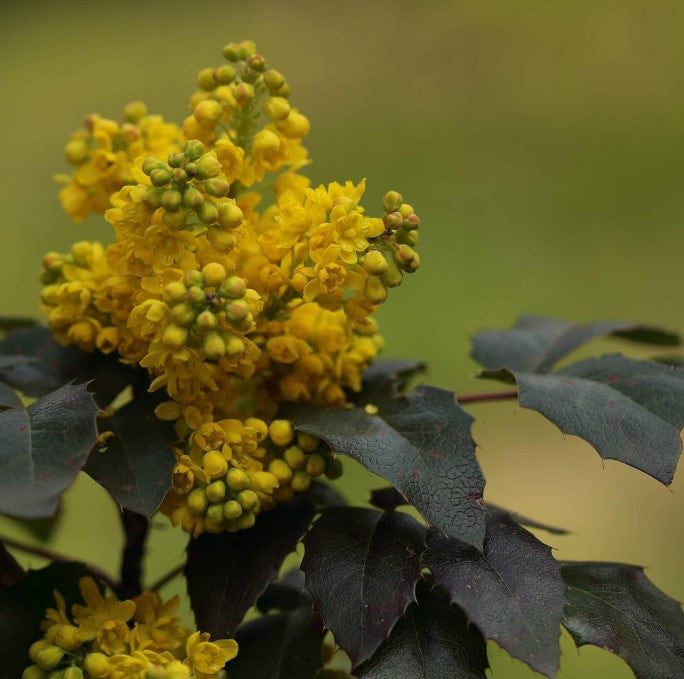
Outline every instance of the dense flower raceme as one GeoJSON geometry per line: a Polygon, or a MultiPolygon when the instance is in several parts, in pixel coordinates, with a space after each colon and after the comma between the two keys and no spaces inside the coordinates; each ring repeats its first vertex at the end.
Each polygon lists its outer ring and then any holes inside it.
{"type": "Polygon", "coordinates": [[[115,242],[107,247],[88,241],[77,242],[68,254],[49,253],[44,259],[42,302],[57,340],[106,353],[116,352],[124,362],[141,365],[151,373],[151,391],[164,389],[169,399],[157,408],[158,417],[175,421],[179,441],[173,487],[162,508],[174,521],[193,533],[250,527],[256,514],[308,486],[311,476],[340,474],[339,462],[309,437],[294,438],[288,423],[272,420],[281,401],[344,406],[346,390],[360,390],[362,374],[383,345],[372,315],[405,274],[417,270],[418,216],[396,191],[385,194],[381,216],[369,216],[361,203],[365,181],[314,187],[299,171],[309,160],[301,141],[309,129],[308,120],[288,103],[289,87],[281,73],[269,68],[250,42],[224,47],[227,64],[199,72],[199,89],[190,99],[192,114],[178,127],[148,114],[142,103],[126,106],[124,124],[91,115],[67,146],[67,157],[76,167],[60,196],[65,209],[78,220],[91,212],[102,212],[115,231],[115,242]]]}
{"type": "Polygon", "coordinates": [[[29,656],[33,664],[24,670],[23,679],[220,679],[225,677],[224,665],[237,655],[238,647],[236,641],[227,639],[210,641],[207,633],[193,632],[182,626],[175,612],[179,602],[176,596],[164,604],[157,594],[147,591],[130,600],[119,601],[113,596],[103,597],[93,578],[81,578],[79,585],[84,604],[72,604],[70,616],[64,598],[58,591],[54,592],[56,608],[47,610],[42,626],[44,637],[31,645],[29,656]]]}

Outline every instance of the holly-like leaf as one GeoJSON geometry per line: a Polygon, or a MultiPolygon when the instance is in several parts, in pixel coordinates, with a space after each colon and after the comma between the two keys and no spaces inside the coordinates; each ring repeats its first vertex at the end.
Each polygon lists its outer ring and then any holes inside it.
{"type": "Polygon", "coordinates": [[[298,569],[293,569],[284,574],[279,580],[270,582],[262,594],[258,599],[256,604],[257,608],[260,612],[265,614],[274,609],[281,611],[286,611],[291,610],[299,606],[301,599],[300,595],[304,589],[305,579],[304,573],[298,569]]]}
{"type": "Polygon", "coordinates": [[[562,575],[567,585],[565,615],[563,622],[578,646],[589,644],[595,645],[619,656],[625,660],[639,679],[681,679],[684,675],[684,616],[680,604],[666,595],[650,582],[640,567],[615,563],[579,562],[563,562],[562,575]]]}
{"type": "Polygon", "coordinates": [[[414,598],[414,589],[421,572],[421,556],[425,547],[425,528],[408,515],[394,512],[382,513],[375,510],[358,508],[333,508],[323,513],[304,539],[305,553],[301,567],[306,576],[305,587],[312,594],[315,608],[322,614],[326,626],[334,633],[336,642],[348,653],[354,667],[368,659],[383,641],[414,598]]]}
{"type": "Polygon", "coordinates": [[[32,663],[28,655],[28,650],[31,644],[44,636],[39,626],[47,608],[56,606],[53,591],[57,590],[65,597],[68,606],[81,599],[77,583],[81,577],[92,575],[85,566],[79,563],[67,562],[65,563],[53,563],[41,570],[31,570],[13,586],[0,592],[0,658],[2,658],[2,675],[4,679],[21,679],[23,670],[32,663]]]}
{"type": "Polygon", "coordinates": [[[396,396],[403,392],[412,378],[425,372],[427,366],[423,361],[388,359],[376,359],[365,372],[363,376],[363,384],[362,397],[365,402],[372,402],[375,397],[384,398],[388,394],[396,396]]]}
{"type": "Polygon", "coordinates": [[[684,369],[656,362],[634,360],[621,355],[609,355],[574,363],[550,375],[542,375],[504,370],[483,375],[517,382],[520,405],[539,412],[566,433],[576,435],[591,444],[602,458],[618,460],[650,475],[668,486],[672,482],[682,447],[680,431],[684,424],[684,369]]]}
{"type": "Polygon", "coordinates": [[[110,493],[122,508],[130,510],[149,519],[158,508],[171,485],[172,470],[175,463],[172,447],[177,438],[172,424],[156,417],[153,410],[159,402],[158,395],[142,392],[103,423],[106,430],[112,431],[114,435],[107,439],[102,450],[94,450],[83,469],[110,493]]]}
{"type": "Polygon", "coordinates": [[[42,325],[14,330],[0,342],[0,379],[29,396],[42,397],[71,381],[81,382],[92,381],[90,388],[98,405],[104,408],[129,384],[144,384],[147,378],[144,370],[121,364],[115,355],[103,355],[100,351],[86,352],[74,346],[63,346],[56,342],[50,330],[42,325]]]}
{"type": "Polygon", "coordinates": [[[56,511],[60,495],[75,479],[97,439],[95,417],[98,409],[85,385],[66,385],[27,407],[0,411],[0,467],[2,471],[0,478],[0,512],[15,516],[28,518],[49,516],[56,511]]]}
{"type": "Polygon", "coordinates": [[[486,679],[485,671],[488,667],[485,641],[477,628],[469,624],[462,611],[448,602],[447,598],[437,590],[430,590],[426,583],[420,582],[418,588],[418,604],[412,604],[404,616],[395,626],[390,636],[369,660],[356,670],[354,675],[359,679],[446,679],[452,677],[460,679],[486,679]]]}
{"type": "Polygon", "coordinates": [[[486,507],[490,517],[496,518],[509,517],[516,523],[524,527],[539,529],[554,535],[568,535],[569,531],[563,528],[552,525],[529,518],[516,512],[514,513],[497,505],[487,502],[486,507]]]}
{"type": "Polygon", "coordinates": [[[14,558],[0,541],[0,591],[4,590],[13,586],[24,577],[24,571],[14,558]]]}
{"type": "Polygon", "coordinates": [[[233,533],[205,534],[189,541],[187,561],[184,573],[187,579],[188,591],[198,628],[220,638],[232,634],[241,622],[245,614],[270,582],[275,579],[286,556],[292,552],[314,517],[318,504],[314,491],[297,495],[290,501],[260,515],[252,528],[233,533]]]}
{"type": "Polygon", "coordinates": [[[298,605],[288,611],[267,615],[239,626],[235,636],[239,646],[238,656],[226,666],[231,679],[312,679],[317,670],[322,666],[321,651],[324,630],[322,624],[312,613],[311,597],[305,591],[296,593],[298,605]]]}
{"type": "Polygon", "coordinates": [[[21,400],[15,391],[8,385],[0,381],[0,409],[5,408],[24,408],[21,400]]]}
{"type": "Polygon", "coordinates": [[[472,417],[459,407],[452,392],[422,385],[406,396],[395,398],[391,390],[375,393],[372,404],[379,409],[376,415],[368,414],[363,407],[345,408],[293,407],[286,410],[285,416],[293,420],[297,428],[322,438],[338,453],[349,455],[371,471],[385,478],[418,509],[427,522],[448,534],[479,547],[483,540],[485,514],[482,499],[485,481],[475,455],[475,447],[471,433],[472,417]]]}
{"type": "Polygon", "coordinates": [[[432,532],[429,537],[424,562],[434,576],[436,582],[447,589],[453,602],[459,605],[489,640],[493,639],[513,656],[525,662],[533,669],[553,678],[557,672],[560,654],[559,639],[564,600],[564,584],[560,574],[560,566],[551,554],[551,549],[507,517],[488,518],[483,553],[457,540],[432,532]]]}
{"type": "Polygon", "coordinates": [[[585,343],[600,336],[612,335],[636,342],[659,345],[676,346],[681,342],[679,336],[675,333],[644,324],[622,321],[603,321],[587,324],[573,324],[557,319],[528,315],[519,318],[511,330],[490,330],[479,332],[474,336],[471,356],[486,369],[493,370],[501,368],[529,373],[546,373],[561,359],[585,343]]]}

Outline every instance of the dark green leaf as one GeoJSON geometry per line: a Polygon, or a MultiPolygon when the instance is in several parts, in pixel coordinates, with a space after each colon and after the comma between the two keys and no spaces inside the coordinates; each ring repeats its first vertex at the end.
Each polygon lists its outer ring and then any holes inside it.
{"type": "Polygon", "coordinates": [[[564,601],[564,584],[560,574],[560,566],[551,555],[551,549],[507,517],[488,518],[483,553],[466,544],[436,533],[430,533],[424,564],[433,573],[436,582],[447,589],[453,602],[459,605],[488,639],[493,639],[513,656],[525,662],[533,669],[553,678],[557,672],[560,654],[559,637],[564,601]]]}
{"type": "Polygon", "coordinates": [[[490,517],[499,518],[508,516],[519,525],[542,530],[554,535],[568,535],[569,531],[563,528],[558,527],[526,517],[517,513],[514,513],[497,505],[487,502],[486,507],[490,517]]]}
{"type": "Polygon", "coordinates": [[[529,373],[546,373],[561,359],[585,343],[600,336],[611,335],[637,342],[660,345],[675,346],[681,342],[677,334],[647,325],[622,321],[605,321],[586,324],[574,324],[556,319],[533,316],[521,316],[512,329],[500,331],[484,331],[477,333],[473,339],[472,357],[487,369],[493,370],[501,368],[529,373]]]}
{"type": "Polygon", "coordinates": [[[172,424],[156,417],[153,410],[159,402],[158,395],[142,392],[129,403],[103,422],[105,430],[112,430],[115,436],[107,439],[103,450],[94,450],[83,469],[110,493],[122,508],[130,510],[149,519],[158,508],[171,485],[172,470],[175,463],[172,447],[177,438],[172,424]]]}
{"type": "Polygon", "coordinates": [[[346,651],[355,666],[367,660],[383,641],[414,598],[414,589],[421,572],[421,556],[425,547],[426,529],[406,514],[393,512],[382,513],[375,510],[358,508],[331,508],[318,519],[304,539],[305,553],[301,567],[306,577],[306,589],[312,594],[315,608],[321,613],[327,627],[332,630],[337,643],[346,651]]]}
{"type": "Polygon", "coordinates": [[[0,512],[26,518],[49,516],[56,511],[60,494],[73,482],[97,439],[95,417],[98,409],[84,385],[66,385],[26,408],[0,411],[0,467],[2,471],[0,478],[0,512]]]}
{"type": "Polygon", "coordinates": [[[13,331],[0,342],[0,379],[29,396],[42,397],[71,381],[82,382],[93,380],[90,386],[95,395],[96,402],[104,409],[128,384],[146,384],[147,378],[144,370],[121,364],[115,355],[104,355],[99,352],[85,352],[74,346],[64,347],[55,341],[50,330],[42,325],[13,331]]]}
{"type": "Polygon", "coordinates": [[[0,382],[0,409],[5,408],[23,408],[22,402],[15,390],[3,382],[0,382]]]}
{"type": "Polygon", "coordinates": [[[297,594],[298,604],[292,610],[265,616],[241,625],[237,630],[236,637],[239,647],[239,654],[227,667],[231,679],[312,679],[316,670],[322,666],[321,651],[324,631],[322,625],[312,614],[311,598],[305,591],[297,594]]]}
{"type": "Polygon", "coordinates": [[[379,408],[378,415],[368,415],[362,407],[348,409],[342,408],[292,407],[286,411],[286,416],[293,420],[296,427],[324,439],[335,452],[348,455],[392,483],[421,513],[430,524],[451,535],[479,547],[483,544],[485,514],[482,499],[484,479],[475,455],[475,447],[471,433],[472,417],[459,407],[452,392],[424,386],[416,389],[406,397],[394,398],[392,393],[375,394],[373,404],[379,408]]]}
{"type": "Polygon", "coordinates": [[[517,381],[521,406],[540,412],[565,433],[576,435],[591,444],[603,459],[615,459],[647,473],[666,485],[672,482],[682,447],[680,431],[684,423],[684,369],[649,361],[639,361],[619,355],[609,355],[572,364],[550,375],[503,371],[517,381]]]}
{"type": "Polygon", "coordinates": [[[234,533],[204,534],[196,539],[191,539],[188,546],[188,557],[185,572],[191,603],[199,630],[210,632],[213,636],[222,637],[232,634],[241,622],[245,614],[270,582],[276,578],[282,563],[286,556],[293,551],[315,515],[318,503],[311,493],[304,493],[294,497],[290,502],[281,504],[274,509],[261,514],[252,528],[234,533]]]}
{"type": "Polygon", "coordinates": [[[684,617],[680,604],[663,593],[648,580],[640,567],[613,563],[565,562],[562,567],[562,574],[567,586],[565,615],[563,623],[579,646],[587,644],[595,645],[621,657],[627,662],[639,679],[681,679],[684,675],[684,617]]]}
{"type": "Polygon", "coordinates": [[[392,486],[372,490],[371,493],[370,504],[386,511],[390,511],[400,506],[410,504],[406,498],[395,488],[392,486]]]}
{"type": "Polygon", "coordinates": [[[0,592],[0,658],[2,658],[2,679],[20,679],[24,668],[32,663],[27,654],[31,644],[44,636],[40,627],[46,608],[55,606],[53,590],[57,589],[66,599],[68,606],[77,601],[81,601],[78,585],[79,578],[92,575],[81,563],[53,563],[41,570],[31,570],[13,587],[0,592]]]}
{"type": "Polygon", "coordinates": [[[34,319],[26,317],[0,316],[0,330],[4,331],[34,326],[39,323],[34,319]]]}
{"type": "Polygon", "coordinates": [[[437,590],[430,590],[422,581],[417,589],[418,605],[412,604],[393,630],[390,636],[370,659],[355,671],[355,676],[360,679],[486,679],[485,671],[488,667],[485,641],[475,626],[469,625],[463,612],[452,604],[437,590]]]}
{"type": "Polygon", "coordinates": [[[13,586],[24,577],[24,571],[14,558],[0,541],[0,592],[13,586]]]}
{"type": "Polygon", "coordinates": [[[276,581],[270,582],[263,593],[258,599],[256,605],[258,610],[262,613],[267,613],[272,610],[286,611],[291,610],[299,606],[301,599],[301,594],[304,588],[305,576],[303,572],[298,569],[289,571],[276,581]]]}
{"type": "Polygon", "coordinates": [[[378,359],[366,370],[363,376],[363,388],[362,395],[364,402],[372,401],[377,394],[381,398],[388,393],[396,396],[403,392],[412,378],[426,372],[426,364],[420,361],[388,359],[378,359]]]}

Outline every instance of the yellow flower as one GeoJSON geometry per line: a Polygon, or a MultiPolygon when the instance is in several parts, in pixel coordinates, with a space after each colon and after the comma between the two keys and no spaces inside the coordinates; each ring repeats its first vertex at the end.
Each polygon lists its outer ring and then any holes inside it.
{"type": "Polygon", "coordinates": [[[186,645],[187,658],[185,664],[194,671],[197,679],[213,679],[229,660],[233,659],[238,654],[238,645],[233,639],[222,639],[211,642],[209,633],[194,632],[188,639],[186,645]]]}

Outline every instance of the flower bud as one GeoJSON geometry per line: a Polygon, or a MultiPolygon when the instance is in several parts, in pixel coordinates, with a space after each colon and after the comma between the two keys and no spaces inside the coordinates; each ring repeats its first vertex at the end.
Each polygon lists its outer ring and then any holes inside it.
{"type": "Polygon", "coordinates": [[[198,217],[203,223],[208,224],[212,224],[216,222],[218,215],[218,210],[215,204],[209,201],[205,201],[196,212],[198,217]]]}
{"type": "Polygon", "coordinates": [[[40,639],[32,644],[29,649],[28,653],[29,657],[32,661],[37,662],[39,653],[46,648],[50,647],[52,645],[51,642],[46,639],[40,639]]]}
{"type": "Polygon", "coordinates": [[[420,217],[414,213],[409,215],[405,218],[404,222],[401,227],[410,230],[419,228],[420,224],[420,217]]]}
{"type": "Polygon", "coordinates": [[[187,183],[188,179],[188,175],[186,171],[182,168],[175,168],[171,175],[171,180],[177,184],[180,185],[187,183]]]}
{"type": "Polygon", "coordinates": [[[245,346],[243,340],[239,337],[235,335],[228,335],[223,337],[226,347],[226,354],[228,358],[233,360],[239,358],[245,352],[245,346]]]}
{"type": "Polygon", "coordinates": [[[387,229],[394,230],[398,229],[403,223],[403,218],[399,212],[394,211],[390,213],[385,217],[384,222],[387,229]]]}
{"type": "Polygon", "coordinates": [[[363,262],[364,267],[369,274],[376,276],[382,275],[388,268],[387,260],[381,251],[377,250],[371,250],[365,254],[363,262]]]}
{"type": "Polygon", "coordinates": [[[415,251],[413,251],[411,247],[405,244],[400,244],[396,249],[394,253],[394,258],[398,265],[402,268],[406,268],[412,262],[416,255],[415,251]]]}
{"type": "Polygon", "coordinates": [[[286,137],[294,139],[300,139],[307,135],[310,129],[310,121],[303,115],[292,110],[287,117],[277,123],[278,128],[286,137]]]}
{"type": "Polygon", "coordinates": [[[183,153],[179,152],[174,152],[169,155],[167,162],[170,167],[176,169],[182,168],[185,161],[185,157],[183,153]]]}
{"type": "Polygon", "coordinates": [[[413,207],[410,204],[404,203],[400,206],[399,211],[400,215],[405,219],[407,218],[414,213],[413,207]]]}
{"type": "Polygon", "coordinates": [[[267,494],[271,494],[279,485],[278,479],[272,474],[266,471],[255,471],[250,478],[252,488],[267,494]]]}
{"type": "Polygon", "coordinates": [[[266,102],[264,106],[264,111],[267,116],[276,121],[284,120],[290,114],[291,108],[289,103],[284,97],[271,97],[266,102]]]}
{"type": "Polygon", "coordinates": [[[226,269],[219,263],[213,262],[205,265],[202,270],[202,274],[204,279],[204,284],[209,287],[217,287],[226,280],[226,269]]]}
{"type": "Polygon", "coordinates": [[[233,95],[238,103],[243,106],[249,103],[253,99],[255,94],[254,87],[250,84],[245,82],[241,82],[235,87],[233,91],[233,95]]]}
{"type": "Polygon", "coordinates": [[[324,473],[326,466],[326,461],[324,457],[314,452],[313,454],[309,455],[306,464],[306,473],[312,477],[317,477],[324,473]]]}
{"type": "Polygon", "coordinates": [[[217,101],[212,99],[206,99],[196,104],[193,114],[197,121],[204,126],[211,126],[217,122],[221,118],[223,111],[221,104],[217,101]]]}
{"type": "Polygon", "coordinates": [[[246,302],[240,299],[230,302],[225,309],[226,317],[230,322],[234,323],[244,321],[250,315],[249,307],[246,302]]]}
{"type": "Polygon", "coordinates": [[[169,304],[176,304],[182,301],[186,295],[186,286],[180,281],[172,281],[165,286],[163,292],[164,300],[169,304]]]}
{"type": "Polygon", "coordinates": [[[388,287],[396,287],[400,285],[404,276],[394,260],[390,260],[388,263],[388,269],[381,277],[382,282],[388,287]]]}
{"type": "Polygon", "coordinates": [[[21,679],[46,679],[48,675],[46,671],[43,670],[36,665],[32,665],[23,670],[21,679]]]}
{"type": "Polygon", "coordinates": [[[264,74],[264,81],[268,88],[271,93],[275,92],[281,88],[285,83],[285,79],[283,75],[279,72],[272,69],[268,69],[264,74]]]}
{"type": "Polygon", "coordinates": [[[417,230],[406,230],[402,228],[397,230],[395,234],[395,239],[397,243],[404,244],[414,247],[418,244],[420,235],[417,230]]]}
{"type": "Polygon", "coordinates": [[[250,484],[250,477],[243,471],[233,467],[228,470],[226,475],[227,483],[230,489],[234,491],[240,491],[249,488],[250,484]]]}
{"type": "Polygon", "coordinates": [[[238,227],[243,221],[244,217],[241,210],[234,201],[225,201],[218,204],[218,221],[221,226],[227,229],[233,229],[238,227]]]}
{"type": "Polygon", "coordinates": [[[205,151],[204,144],[200,141],[195,139],[191,139],[185,143],[183,151],[185,156],[188,161],[192,162],[197,160],[203,155],[205,151]]]}
{"type": "Polygon", "coordinates": [[[306,455],[300,446],[295,445],[286,449],[283,453],[283,457],[285,461],[291,469],[301,469],[305,467],[306,463],[306,455]]]}
{"type": "Polygon", "coordinates": [[[364,291],[364,295],[371,304],[382,304],[387,298],[388,293],[385,285],[380,278],[373,276],[369,276],[365,282],[364,291]]]}
{"type": "Polygon", "coordinates": [[[84,676],[82,670],[78,667],[72,666],[65,669],[62,675],[63,679],[83,679],[84,676]]]}
{"type": "Polygon", "coordinates": [[[244,512],[237,520],[237,524],[240,529],[244,530],[252,527],[255,523],[256,517],[254,513],[248,512],[244,512]]]}
{"type": "Polygon", "coordinates": [[[164,330],[162,339],[166,347],[173,349],[179,349],[185,346],[187,341],[188,333],[187,329],[178,325],[170,324],[164,330]]]}
{"type": "Polygon", "coordinates": [[[252,511],[256,510],[259,506],[259,499],[257,494],[252,490],[247,489],[239,492],[237,496],[237,500],[241,506],[245,511],[252,511]]]}
{"type": "Polygon", "coordinates": [[[189,326],[195,321],[195,312],[189,304],[185,303],[179,303],[172,307],[171,312],[171,318],[175,324],[182,326],[189,326]]]}
{"type": "Polygon", "coordinates": [[[388,191],[383,198],[383,205],[386,211],[386,212],[390,213],[396,211],[400,208],[403,201],[401,194],[395,191],[388,191]]]}
{"type": "Polygon", "coordinates": [[[149,156],[143,161],[142,166],[143,173],[150,176],[153,170],[158,169],[165,169],[167,165],[159,159],[153,156],[149,156]]]}
{"type": "Polygon", "coordinates": [[[225,253],[234,248],[237,242],[237,239],[235,235],[229,231],[222,230],[224,228],[209,228],[207,234],[207,238],[214,249],[220,253],[225,253]]]}
{"type": "Polygon", "coordinates": [[[243,297],[247,288],[245,280],[238,276],[233,275],[227,278],[222,282],[217,291],[217,295],[222,298],[233,299],[239,299],[243,297]]]}
{"type": "Polygon", "coordinates": [[[200,488],[195,488],[188,496],[187,501],[188,511],[194,514],[202,514],[205,512],[208,505],[208,500],[204,489],[200,488]]]}
{"type": "Polygon", "coordinates": [[[242,54],[241,49],[239,45],[235,43],[229,43],[223,48],[222,52],[224,57],[229,61],[234,62],[238,61],[242,58],[242,54]]]}
{"type": "MultiPolygon", "coordinates": [[[[239,517],[243,512],[243,508],[239,502],[235,500],[230,500],[223,505],[222,510],[225,517],[229,519],[235,519],[239,517]]],[[[246,492],[254,492],[252,491],[243,491],[246,492]]]]}
{"type": "Polygon", "coordinates": [[[276,477],[281,485],[284,485],[288,483],[292,477],[293,472],[290,466],[282,459],[275,459],[269,464],[268,471],[276,477]]]}
{"type": "Polygon", "coordinates": [[[217,480],[207,485],[205,490],[208,500],[214,503],[222,502],[225,497],[226,493],[226,485],[224,481],[220,480],[217,480]]]}
{"type": "Polygon", "coordinates": [[[158,187],[164,186],[170,182],[171,178],[169,171],[165,168],[155,168],[150,174],[150,179],[153,185],[158,187]]]}
{"type": "Polygon", "coordinates": [[[336,457],[334,458],[329,458],[326,462],[325,474],[328,479],[333,480],[337,479],[342,475],[343,471],[343,467],[341,461],[336,457]]]}
{"type": "Polygon", "coordinates": [[[164,208],[171,211],[176,210],[181,206],[182,202],[182,196],[180,192],[174,189],[170,189],[164,191],[162,195],[161,204],[164,208]]]}
{"type": "Polygon", "coordinates": [[[272,421],[269,427],[269,435],[274,444],[280,446],[288,446],[294,438],[294,432],[290,421],[283,419],[277,419],[272,421]]]}
{"type": "Polygon", "coordinates": [[[419,268],[420,264],[420,258],[418,253],[414,253],[414,256],[412,260],[405,269],[406,273],[413,273],[419,268]]]}
{"type": "Polygon", "coordinates": [[[210,154],[208,153],[199,158],[196,163],[197,167],[195,174],[198,178],[204,180],[216,177],[221,173],[221,164],[215,154],[210,154]]]}
{"type": "Polygon", "coordinates": [[[223,504],[211,504],[206,511],[206,519],[211,523],[220,525],[223,522],[224,516],[223,504]]]}
{"type": "Polygon", "coordinates": [[[51,644],[38,651],[36,655],[35,662],[41,669],[50,670],[54,668],[62,661],[64,654],[64,650],[57,646],[51,644]]]}
{"type": "Polygon", "coordinates": [[[249,67],[253,70],[257,72],[261,72],[265,70],[266,64],[265,58],[261,54],[253,53],[247,59],[247,63],[249,67]]]}
{"type": "Polygon", "coordinates": [[[210,310],[204,310],[198,314],[195,320],[195,327],[202,333],[215,329],[218,324],[218,319],[210,310]]]}
{"type": "Polygon", "coordinates": [[[178,209],[173,211],[165,210],[162,216],[162,220],[165,225],[171,229],[176,230],[182,229],[186,224],[188,215],[184,210],[178,209]]]}
{"type": "Polygon", "coordinates": [[[236,71],[234,67],[228,64],[223,65],[218,67],[213,71],[213,77],[216,82],[220,84],[224,85],[228,84],[234,80],[236,76],[236,71]]]}
{"type": "Polygon", "coordinates": [[[57,632],[54,638],[55,643],[64,650],[71,650],[81,645],[83,640],[79,637],[78,629],[76,626],[69,624],[62,624],[56,626],[57,632]]]}
{"type": "Polygon", "coordinates": [[[296,492],[302,492],[307,491],[311,484],[311,478],[306,471],[302,470],[297,470],[294,474],[291,480],[290,485],[292,489],[296,492]]]}
{"type": "Polygon", "coordinates": [[[135,101],[127,104],[124,109],[124,117],[130,122],[135,123],[148,114],[147,106],[143,102],[135,101]]]}
{"type": "Polygon", "coordinates": [[[143,202],[149,207],[153,210],[155,210],[161,206],[162,202],[162,197],[164,193],[163,189],[155,187],[149,187],[145,192],[143,196],[143,202]]]}
{"type": "Polygon", "coordinates": [[[202,346],[206,357],[210,360],[217,360],[223,357],[226,353],[226,346],[224,341],[218,333],[211,332],[204,337],[202,346]]]}
{"type": "Polygon", "coordinates": [[[103,679],[109,676],[110,672],[110,667],[108,657],[102,653],[88,653],[85,658],[84,665],[86,672],[94,679],[103,679]]]}
{"type": "Polygon", "coordinates": [[[77,165],[82,163],[88,159],[89,153],[86,141],[83,139],[72,139],[67,144],[65,148],[65,156],[68,162],[74,165],[77,165]]]}
{"type": "Polygon", "coordinates": [[[216,86],[216,81],[214,77],[214,69],[210,68],[205,68],[200,70],[197,77],[197,83],[200,88],[205,91],[213,91],[216,86]]]}
{"type": "Polygon", "coordinates": [[[215,178],[207,179],[204,183],[205,190],[211,196],[219,198],[225,197],[229,193],[230,185],[225,179],[215,178]]]}

